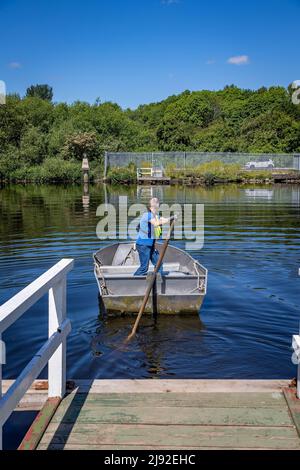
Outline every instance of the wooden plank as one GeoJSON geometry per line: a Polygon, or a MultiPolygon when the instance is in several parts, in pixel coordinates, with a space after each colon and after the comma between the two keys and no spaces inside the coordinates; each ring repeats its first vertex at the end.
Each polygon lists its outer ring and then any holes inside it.
{"type": "MultiPolygon", "coordinates": [[[[203,446],[202,447],[192,446],[150,446],[147,444],[143,446],[131,445],[95,445],[69,444],[39,444],[38,450],[92,450],[124,450],[128,451],[133,450],[194,450],[247,450],[256,450],[255,448],[247,447],[248,448],[230,446],[230,448],[219,447],[211,446],[207,447],[203,446]]],[[[274,450],[274,447],[260,447],[259,450],[274,450]]]]}
{"type": "MultiPolygon", "coordinates": [[[[40,379],[34,381],[29,388],[27,392],[27,394],[32,395],[48,395],[48,386],[45,385],[49,382],[46,380],[40,380],[40,379]],[[42,387],[37,388],[38,384],[46,384],[42,387]]],[[[6,379],[2,381],[3,387],[3,393],[7,393],[5,392],[12,386],[15,381],[15,380],[10,379],[6,379]]]]}
{"type": "Polygon", "coordinates": [[[299,437],[300,435],[300,400],[297,396],[297,389],[295,388],[285,388],[284,390],[283,388],[284,395],[289,409],[294,423],[296,427],[299,437]]]}
{"type": "Polygon", "coordinates": [[[61,400],[61,398],[52,398],[48,398],[48,399],[42,409],[38,414],[26,434],[18,448],[18,450],[35,450],[43,435],[61,400]]]}
{"type": "Polygon", "coordinates": [[[290,380],[243,380],[221,379],[161,379],[157,380],[149,379],[108,379],[86,380],[80,380],[74,379],[77,387],[77,391],[93,393],[163,393],[176,392],[181,393],[204,392],[208,393],[213,392],[222,393],[245,392],[281,392],[282,388],[288,386],[290,380]]]}
{"type": "Polygon", "coordinates": [[[49,288],[65,276],[72,268],[74,264],[74,260],[70,259],[63,259],[55,265],[2,305],[0,307],[0,332],[5,331],[10,326],[19,318],[46,293],[48,292],[49,288]]]}
{"type": "Polygon", "coordinates": [[[292,426],[293,424],[287,407],[280,409],[248,408],[203,408],[183,407],[179,408],[169,407],[129,407],[124,406],[120,407],[113,407],[103,406],[93,403],[82,407],[78,406],[70,406],[67,410],[60,407],[54,417],[51,423],[80,423],[137,424],[192,425],[232,425],[255,426],[292,426]]]}
{"type": "Polygon", "coordinates": [[[15,409],[15,411],[19,411],[40,410],[43,406],[47,400],[47,397],[44,397],[43,401],[38,401],[34,400],[30,401],[23,401],[21,400],[15,409]]]}
{"type": "MultiPolygon", "coordinates": [[[[171,392],[180,393],[229,393],[247,393],[251,392],[262,393],[281,393],[283,387],[288,387],[290,380],[281,379],[277,380],[256,380],[252,379],[248,380],[218,379],[161,379],[157,380],[149,379],[97,379],[93,380],[77,379],[72,379],[76,385],[74,392],[107,394],[116,393],[167,393],[171,392]]],[[[3,391],[7,390],[14,382],[14,380],[3,380],[3,391]]],[[[36,382],[42,382],[42,380],[37,380],[29,389],[30,393],[38,393],[34,388],[36,382]]]]}
{"type": "Polygon", "coordinates": [[[199,407],[197,408],[210,407],[217,408],[221,407],[240,408],[248,407],[265,408],[277,408],[286,407],[286,402],[283,394],[278,392],[268,393],[222,393],[199,393],[195,392],[189,393],[163,393],[159,394],[155,393],[140,393],[136,394],[130,393],[116,393],[110,394],[100,393],[88,393],[90,394],[72,392],[64,398],[59,409],[67,409],[72,402],[72,406],[79,406],[83,404],[87,405],[97,403],[102,406],[129,407],[135,406],[154,407],[168,406],[173,407],[199,407]]]}
{"type": "Polygon", "coordinates": [[[86,446],[120,446],[159,446],[163,445],[167,447],[172,446],[182,447],[186,446],[193,447],[247,448],[296,449],[300,450],[300,442],[296,430],[292,427],[265,427],[213,426],[184,426],[138,425],[114,424],[109,426],[101,424],[84,424],[80,423],[70,424],[61,424],[58,429],[56,423],[51,423],[41,441],[41,445],[50,445],[67,444],[86,446]]]}

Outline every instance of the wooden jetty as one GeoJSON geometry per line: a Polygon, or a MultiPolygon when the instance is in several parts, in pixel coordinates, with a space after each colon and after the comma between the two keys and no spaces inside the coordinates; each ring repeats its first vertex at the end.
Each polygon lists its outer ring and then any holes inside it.
{"type": "Polygon", "coordinates": [[[137,180],[138,184],[151,184],[149,185],[158,184],[169,184],[171,179],[170,178],[165,176],[162,168],[158,168],[154,166],[152,167],[145,167],[137,168],[137,180]]]}
{"type": "MultiPolygon", "coordinates": [[[[286,380],[176,380],[149,379],[133,380],[77,380],[66,382],[66,337],[70,330],[70,323],[66,316],[66,276],[73,264],[73,260],[62,260],[18,294],[0,307],[0,334],[6,329],[43,295],[49,291],[49,338],[15,381],[2,380],[0,371],[0,430],[13,412],[18,414],[25,410],[39,411],[19,447],[20,450],[43,449],[105,449],[109,450],[162,449],[300,449],[300,387],[286,380]],[[49,370],[47,381],[35,380],[48,362],[49,370]]],[[[300,337],[296,334],[293,338],[294,355],[300,357],[300,337]]]]}
{"type": "Polygon", "coordinates": [[[139,177],[138,180],[138,184],[154,185],[157,184],[159,185],[164,184],[170,184],[171,179],[168,177],[139,177]]]}
{"type": "MultiPolygon", "coordinates": [[[[36,448],[40,450],[77,449],[110,449],[114,450],[133,449],[300,449],[299,425],[300,409],[294,388],[288,388],[288,381],[284,380],[146,380],[115,380],[74,380],[74,390],[69,390],[58,406],[55,399],[48,399],[47,384],[40,381],[33,385],[18,406],[16,412],[41,409],[40,413],[28,431],[19,448],[23,450],[36,448]],[[296,411],[292,401],[296,401],[296,411]]],[[[4,381],[4,391],[12,384],[8,381],[4,381]]]]}

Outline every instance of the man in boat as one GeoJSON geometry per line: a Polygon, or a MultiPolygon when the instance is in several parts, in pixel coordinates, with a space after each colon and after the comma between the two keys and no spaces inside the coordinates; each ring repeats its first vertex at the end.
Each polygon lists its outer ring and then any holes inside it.
{"type": "MultiPolygon", "coordinates": [[[[147,212],[142,215],[140,222],[137,228],[138,232],[136,243],[136,248],[139,254],[140,266],[134,274],[136,276],[147,275],[150,260],[154,266],[158,263],[159,254],[155,247],[155,242],[161,235],[162,231],[161,226],[168,223],[177,217],[173,216],[169,218],[159,217],[158,211],[159,209],[159,202],[158,198],[150,198],[149,204],[147,212]]],[[[162,264],[158,271],[161,274],[163,274],[163,266],[162,264]]]]}

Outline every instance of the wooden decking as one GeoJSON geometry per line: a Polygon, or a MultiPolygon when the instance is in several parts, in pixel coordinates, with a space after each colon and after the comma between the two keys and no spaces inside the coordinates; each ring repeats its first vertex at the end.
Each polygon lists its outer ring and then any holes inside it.
{"type": "MultiPolygon", "coordinates": [[[[299,407],[297,399],[292,414],[283,391],[289,382],[282,380],[112,380],[78,381],[75,389],[66,396],[58,407],[39,444],[37,449],[229,449],[300,449],[300,439],[295,424],[299,407]]],[[[46,391],[31,391],[20,406],[30,407],[30,402],[36,406],[37,397],[47,399],[46,391]]],[[[293,399],[294,389],[288,389],[288,395],[293,399]]]]}
{"type": "Polygon", "coordinates": [[[149,185],[156,184],[169,184],[171,180],[171,178],[167,177],[148,176],[147,176],[141,176],[137,178],[138,184],[151,184],[149,185]]]}

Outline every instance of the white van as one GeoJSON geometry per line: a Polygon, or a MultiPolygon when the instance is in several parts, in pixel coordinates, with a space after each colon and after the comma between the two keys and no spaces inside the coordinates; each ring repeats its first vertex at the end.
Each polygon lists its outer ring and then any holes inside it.
{"type": "Polygon", "coordinates": [[[266,168],[270,169],[275,167],[273,160],[270,159],[266,161],[250,161],[245,164],[245,168],[248,169],[266,169],[266,168]]]}

